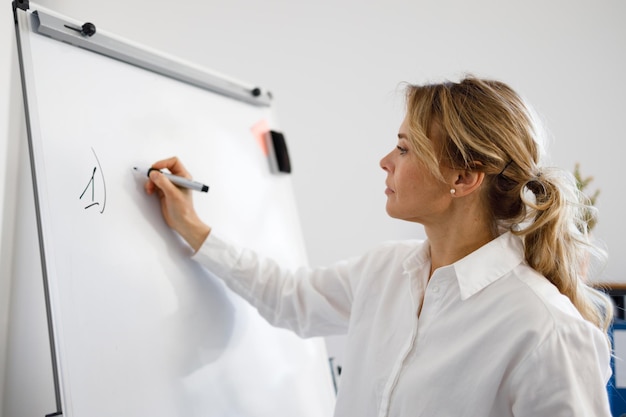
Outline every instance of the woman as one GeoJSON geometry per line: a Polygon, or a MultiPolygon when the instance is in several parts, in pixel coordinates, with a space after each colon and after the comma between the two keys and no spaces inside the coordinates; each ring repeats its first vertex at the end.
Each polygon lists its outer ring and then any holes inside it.
{"type": "MultiPolygon", "coordinates": [[[[190,193],[180,190],[154,170],[145,191],[159,195],[166,222],[182,236],[196,252],[194,258],[223,279],[235,291],[252,303],[272,324],[288,328],[305,337],[347,333],[345,359],[335,416],[469,416],[473,417],[540,416],[611,416],[605,386],[610,374],[610,350],[606,332],[612,316],[611,302],[584,284],[586,259],[593,253],[584,217],[592,208],[577,189],[573,177],[555,169],[541,168],[533,118],[519,96],[504,83],[470,77],[459,82],[407,87],[406,116],[399,130],[397,146],[379,163],[386,172],[387,213],[392,217],[423,224],[428,240],[386,243],[358,258],[347,260],[327,268],[286,270],[248,250],[239,249],[215,236],[194,210],[190,193]]],[[[153,168],[167,168],[176,175],[191,177],[176,157],[154,163],[153,168]]]]}

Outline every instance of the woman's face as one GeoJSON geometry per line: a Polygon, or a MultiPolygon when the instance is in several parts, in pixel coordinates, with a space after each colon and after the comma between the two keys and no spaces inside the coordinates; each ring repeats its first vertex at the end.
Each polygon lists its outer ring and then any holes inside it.
{"type": "Polygon", "coordinates": [[[422,163],[413,146],[408,139],[408,123],[406,117],[399,129],[397,146],[380,161],[380,166],[387,174],[385,193],[387,197],[386,210],[389,216],[399,219],[416,222],[426,225],[431,222],[436,222],[442,212],[450,203],[450,186],[443,183],[431,173],[427,167],[422,163]]]}

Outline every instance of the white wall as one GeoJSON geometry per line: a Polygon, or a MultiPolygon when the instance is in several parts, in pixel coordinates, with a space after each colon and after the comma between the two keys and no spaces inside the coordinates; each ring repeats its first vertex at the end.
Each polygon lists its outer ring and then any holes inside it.
{"type": "MultiPolygon", "coordinates": [[[[421,227],[391,220],[384,214],[384,175],[377,162],[394,144],[403,106],[399,83],[437,81],[469,72],[506,81],[528,98],[545,120],[553,136],[550,150],[553,163],[571,169],[580,161],[583,174],[596,177],[592,185],[602,190],[597,204],[602,214],[595,235],[607,244],[612,257],[603,279],[625,282],[626,259],[620,246],[626,227],[621,217],[622,184],[618,182],[621,159],[616,147],[625,143],[621,123],[626,113],[626,24],[626,3],[622,0],[568,0],[509,2],[494,0],[381,1],[325,0],[304,3],[279,0],[260,2],[248,0],[175,2],[162,0],[128,1],[43,0],[39,4],[143,44],[271,90],[292,157],[296,195],[311,265],[325,264],[363,251],[381,240],[422,236],[421,227]]],[[[5,185],[10,162],[14,148],[4,126],[0,131],[1,152],[0,187],[5,185]]],[[[0,89],[8,91],[12,68],[0,64],[0,89]]],[[[10,186],[0,193],[0,213],[11,212],[10,186]]],[[[13,46],[2,37],[0,48],[5,58],[13,46]]],[[[7,121],[7,105],[6,97],[0,106],[0,120],[7,121]]],[[[330,351],[335,347],[340,357],[341,339],[331,339],[330,351]]],[[[4,268],[0,288],[5,295],[8,286],[4,268]]],[[[3,31],[10,12],[8,5],[2,13],[3,31]]],[[[2,244],[3,258],[9,248],[2,244]]]]}

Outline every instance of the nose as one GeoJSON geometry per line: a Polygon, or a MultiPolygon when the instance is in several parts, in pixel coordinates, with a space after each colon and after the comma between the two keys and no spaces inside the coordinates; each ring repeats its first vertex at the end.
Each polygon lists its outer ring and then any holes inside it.
{"type": "Polygon", "coordinates": [[[391,160],[390,155],[391,157],[391,152],[390,152],[381,159],[379,164],[382,169],[387,172],[390,172],[391,170],[391,160]]]}

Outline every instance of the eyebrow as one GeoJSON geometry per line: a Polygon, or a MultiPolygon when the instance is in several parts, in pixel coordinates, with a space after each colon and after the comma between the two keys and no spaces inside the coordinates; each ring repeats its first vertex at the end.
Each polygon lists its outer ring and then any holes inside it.
{"type": "Polygon", "coordinates": [[[398,135],[397,135],[399,139],[403,139],[408,140],[408,136],[406,134],[402,133],[398,133],[398,135]]]}

